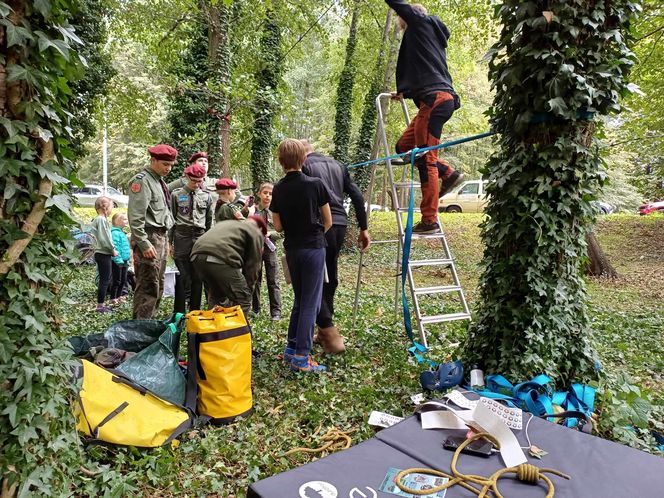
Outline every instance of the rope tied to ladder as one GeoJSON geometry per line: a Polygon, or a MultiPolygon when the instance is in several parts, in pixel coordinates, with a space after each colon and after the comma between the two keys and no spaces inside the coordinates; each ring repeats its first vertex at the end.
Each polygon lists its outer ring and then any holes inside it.
{"type": "Polygon", "coordinates": [[[463,449],[474,441],[482,438],[492,442],[498,449],[501,445],[494,437],[487,433],[478,433],[463,442],[456,450],[452,459],[451,466],[452,474],[428,468],[412,468],[401,471],[396,477],[396,484],[403,492],[415,495],[424,495],[435,494],[455,485],[459,485],[478,495],[478,498],[484,498],[490,490],[496,498],[504,498],[497,486],[498,481],[504,474],[515,473],[517,480],[531,484],[537,484],[540,480],[545,482],[548,487],[546,498],[554,498],[555,488],[553,483],[546,473],[558,476],[569,480],[570,476],[554,469],[546,468],[540,468],[531,464],[525,463],[514,467],[504,468],[495,472],[489,477],[470,474],[464,474],[458,471],[457,464],[460,455],[463,449]],[[422,490],[409,488],[401,483],[408,474],[417,473],[449,478],[448,482],[431,489],[422,490]],[[480,488],[473,485],[482,486],[480,488]]]}

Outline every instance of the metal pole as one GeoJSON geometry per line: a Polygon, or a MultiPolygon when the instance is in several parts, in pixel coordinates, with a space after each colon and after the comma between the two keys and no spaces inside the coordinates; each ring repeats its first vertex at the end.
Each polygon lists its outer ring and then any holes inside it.
{"type": "Polygon", "coordinates": [[[108,172],[108,148],[107,125],[106,113],[104,110],[104,124],[103,135],[102,158],[103,186],[103,194],[107,196],[108,172]]]}

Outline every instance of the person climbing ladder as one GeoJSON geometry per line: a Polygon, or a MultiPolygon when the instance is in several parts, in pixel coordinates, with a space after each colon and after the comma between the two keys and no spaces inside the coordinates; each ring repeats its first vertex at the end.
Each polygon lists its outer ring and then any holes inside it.
{"type": "MultiPolygon", "coordinates": [[[[450,35],[449,29],[438,17],[428,15],[425,7],[419,4],[409,4],[403,0],[386,0],[387,4],[396,12],[398,25],[404,33],[399,53],[396,70],[397,92],[393,98],[411,98],[418,108],[418,112],[396,144],[396,153],[403,153],[416,147],[431,147],[439,144],[443,126],[460,106],[460,99],[454,90],[446,59],[446,49],[450,35]]],[[[446,161],[438,159],[438,150],[434,149],[416,159],[422,190],[421,212],[423,219],[412,228],[414,233],[426,234],[440,231],[437,215],[438,200],[462,181],[463,175],[451,167],[446,161]],[[440,192],[437,186],[442,181],[440,192]]]]}

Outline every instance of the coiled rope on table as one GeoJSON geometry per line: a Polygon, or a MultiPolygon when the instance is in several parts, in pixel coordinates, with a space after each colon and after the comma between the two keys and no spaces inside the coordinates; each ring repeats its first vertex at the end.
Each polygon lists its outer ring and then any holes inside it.
{"type": "Polygon", "coordinates": [[[514,473],[519,481],[536,484],[542,479],[548,486],[547,498],[554,498],[555,488],[551,479],[543,474],[548,473],[570,480],[570,476],[554,469],[542,468],[529,464],[522,464],[518,466],[501,469],[497,471],[489,477],[462,473],[457,470],[457,461],[462,450],[472,442],[481,438],[488,440],[500,448],[499,442],[494,437],[487,433],[479,433],[464,441],[455,451],[451,464],[452,475],[441,471],[425,468],[412,468],[401,471],[396,477],[396,484],[402,491],[415,495],[425,495],[434,494],[457,484],[473,492],[480,498],[484,498],[489,491],[493,492],[496,498],[504,498],[497,486],[498,480],[505,474],[514,473]],[[419,473],[448,478],[449,481],[437,487],[430,489],[422,490],[412,489],[402,484],[402,480],[408,475],[414,473],[419,473]],[[473,484],[483,486],[477,489],[473,484]]]}

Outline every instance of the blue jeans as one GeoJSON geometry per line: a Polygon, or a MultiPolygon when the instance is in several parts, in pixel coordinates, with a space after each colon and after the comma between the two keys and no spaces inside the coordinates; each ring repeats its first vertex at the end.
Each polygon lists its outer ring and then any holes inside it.
{"type": "Polygon", "coordinates": [[[288,347],[294,349],[296,355],[309,355],[312,347],[313,334],[316,317],[320,308],[324,278],[325,256],[325,248],[303,248],[299,249],[289,249],[285,252],[294,292],[294,303],[288,329],[288,347]]]}

